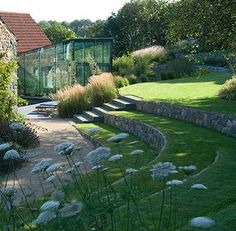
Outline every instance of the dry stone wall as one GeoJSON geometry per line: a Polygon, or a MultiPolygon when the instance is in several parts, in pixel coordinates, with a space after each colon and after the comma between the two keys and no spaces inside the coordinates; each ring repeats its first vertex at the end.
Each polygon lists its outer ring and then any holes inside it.
{"type": "Polygon", "coordinates": [[[160,153],[164,148],[166,143],[166,139],[164,135],[159,131],[155,128],[147,124],[135,121],[124,117],[111,114],[105,114],[104,117],[104,121],[105,123],[130,133],[138,137],[142,140],[146,141],[152,148],[158,150],[160,153]]]}
{"type": "Polygon", "coordinates": [[[218,112],[214,112],[206,111],[179,106],[161,102],[154,102],[136,101],[137,110],[150,113],[156,114],[161,116],[165,116],[176,119],[189,122],[205,127],[213,129],[232,136],[236,137],[236,116],[233,116],[218,112]]]}

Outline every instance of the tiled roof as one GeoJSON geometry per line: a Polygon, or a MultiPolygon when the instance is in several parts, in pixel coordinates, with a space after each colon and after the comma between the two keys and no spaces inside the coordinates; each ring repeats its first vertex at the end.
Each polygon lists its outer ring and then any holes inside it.
{"type": "Polygon", "coordinates": [[[9,30],[15,35],[17,42],[17,52],[23,52],[27,51],[41,47],[46,46],[51,44],[50,40],[47,37],[38,25],[29,14],[21,13],[0,12],[0,20],[2,20],[6,25],[9,30]]]}

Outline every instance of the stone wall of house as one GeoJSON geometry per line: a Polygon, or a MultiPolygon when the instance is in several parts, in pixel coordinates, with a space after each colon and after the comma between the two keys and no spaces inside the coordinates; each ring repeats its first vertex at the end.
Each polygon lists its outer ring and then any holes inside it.
{"type": "Polygon", "coordinates": [[[105,114],[104,117],[104,121],[105,123],[130,133],[138,137],[142,140],[146,141],[151,147],[159,151],[160,153],[164,148],[166,143],[166,139],[164,135],[155,128],[151,126],[144,123],[139,122],[123,117],[111,114],[105,114]]]}
{"type": "Polygon", "coordinates": [[[206,111],[179,106],[161,102],[154,102],[136,101],[137,110],[150,113],[156,114],[161,116],[165,116],[176,119],[189,122],[205,127],[213,129],[232,136],[236,137],[236,116],[233,116],[218,112],[214,112],[206,111]]]}
{"type": "Polygon", "coordinates": [[[4,23],[0,20],[0,54],[4,54],[3,60],[11,60],[15,58],[16,56],[16,40],[13,34],[9,31],[4,23]]]}
{"type": "MultiPolygon", "coordinates": [[[[0,20],[0,57],[3,56],[2,59],[2,60],[6,61],[10,61],[15,59],[17,54],[16,45],[16,40],[14,35],[9,31],[4,23],[0,20]]],[[[12,84],[10,87],[13,92],[17,95],[17,75],[15,72],[12,77],[12,84]]]]}

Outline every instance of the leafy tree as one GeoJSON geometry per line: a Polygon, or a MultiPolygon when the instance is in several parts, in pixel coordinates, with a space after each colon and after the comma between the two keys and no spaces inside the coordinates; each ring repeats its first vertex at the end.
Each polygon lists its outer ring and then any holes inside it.
{"type": "Polygon", "coordinates": [[[39,23],[39,24],[49,39],[53,44],[56,44],[61,42],[65,40],[71,39],[78,38],[77,34],[75,32],[68,28],[64,26],[60,23],[55,21],[51,22],[49,21],[48,23],[42,22],[39,23]]]}

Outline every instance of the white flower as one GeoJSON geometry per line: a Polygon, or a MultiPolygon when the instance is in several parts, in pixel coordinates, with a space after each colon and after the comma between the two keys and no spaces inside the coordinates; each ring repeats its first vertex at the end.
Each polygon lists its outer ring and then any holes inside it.
{"type": "Polygon", "coordinates": [[[12,130],[19,131],[24,129],[25,127],[25,125],[21,123],[12,123],[9,125],[12,130]]]}
{"type": "Polygon", "coordinates": [[[71,142],[64,142],[60,144],[59,144],[54,147],[54,150],[60,155],[69,155],[73,154],[73,153],[75,149],[75,145],[71,142]]]}
{"type": "Polygon", "coordinates": [[[62,201],[64,198],[64,192],[60,191],[56,191],[52,193],[52,197],[54,201],[62,201]]]}
{"type": "Polygon", "coordinates": [[[120,160],[124,157],[123,156],[122,154],[117,154],[112,156],[107,160],[110,161],[115,162],[120,160]]]}
{"type": "Polygon", "coordinates": [[[92,162],[93,165],[97,165],[98,164],[103,160],[109,157],[110,153],[111,153],[111,149],[107,147],[99,147],[92,151],[87,154],[85,158],[91,162],[92,162]]]}
{"type": "Polygon", "coordinates": [[[52,211],[57,210],[60,205],[60,202],[58,201],[51,200],[46,202],[40,207],[40,210],[45,211],[49,210],[52,211]]]}
{"type": "Polygon", "coordinates": [[[10,148],[12,145],[12,143],[3,143],[5,144],[1,144],[0,147],[0,151],[3,151],[10,148]]]}
{"type": "Polygon", "coordinates": [[[184,182],[183,181],[174,179],[174,180],[167,181],[167,183],[165,184],[170,185],[182,185],[184,182]]]}
{"type": "Polygon", "coordinates": [[[193,189],[202,189],[207,190],[207,187],[205,185],[201,184],[195,184],[190,187],[193,189]]]}
{"type": "Polygon", "coordinates": [[[107,141],[114,142],[118,142],[122,141],[122,140],[127,138],[129,135],[128,133],[120,133],[116,135],[112,137],[111,136],[108,140],[107,138],[107,141]]]}
{"type": "Polygon", "coordinates": [[[39,216],[31,223],[35,225],[38,224],[45,224],[49,222],[55,218],[56,218],[56,216],[54,212],[49,210],[45,211],[39,214],[39,216]]]}
{"type": "Polygon", "coordinates": [[[145,151],[141,150],[137,149],[138,150],[133,150],[131,153],[131,155],[139,155],[143,153],[145,151]]]}
{"type": "Polygon", "coordinates": [[[183,166],[182,168],[182,166],[178,168],[181,170],[187,175],[189,175],[193,173],[195,170],[196,172],[197,167],[194,165],[191,165],[187,166],[183,166]]]}
{"type": "Polygon", "coordinates": [[[191,226],[195,228],[200,228],[207,229],[212,227],[213,225],[214,227],[215,221],[210,218],[206,217],[198,217],[191,219],[191,221],[189,222],[190,226],[191,226]]]}
{"type": "Polygon", "coordinates": [[[172,169],[171,174],[177,174],[179,172],[177,170],[173,170],[172,169]]]}
{"type": "Polygon", "coordinates": [[[127,168],[126,171],[127,174],[133,174],[138,172],[139,171],[133,168],[127,168]]]}
{"type": "Polygon", "coordinates": [[[69,168],[66,170],[65,171],[66,174],[71,173],[75,171],[76,170],[72,167],[73,168],[69,168]]]}
{"type": "Polygon", "coordinates": [[[84,163],[80,161],[78,162],[77,162],[72,166],[77,167],[79,167],[84,163]]]}
{"type": "Polygon", "coordinates": [[[72,201],[72,202],[65,205],[60,211],[61,216],[64,217],[71,217],[77,214],[82,210],[83,206],[83,204],[81,202],[77,201],[72,201]]]}
{"type": "Polygon", "coordinates": [[[53,181],[56,180],[56,176],[52,175],[53,176],[50,176],[44,181],[48,183],[53,181]]]}
{"type": "Polygon", "coordinates": [[[46,170],[48,166],[50,166],[52,162],[52,159],[50,158],[46,158],[48,159],[43,159],[38,163],[34,166],[31,172],[32,173],[37,172],[41,172],[46,170]]]}
{"type": "Polygon", "coordinates": [[[89,129],[88,132],[91,133],[95,133],[101,131],[101,128],[97,127],[93,127],[89,129]]]}
{"type": "Polygon", "coordinates": [[[91,168],[92,170],[96,170],[104,167],[102,166],[104,165],[98,164],[96,165],[91,168]]]}
{"type": "Polygon", "coordinates": [[[55,163],[51,165],[45,170],[49,173],[55,172],[60,169],[62,164],[60,163],[55,163]]]}
{"type": "Polygon", "coordinates": [[[176,166],[174,165],[170,162],[160,162],[153,166],[152,170],[151,168],[152,174],[150,175],[154,178],[163,179],[169,176],[170,175],[172,171],[176,169],[176,166]]]}
{"type": "Polygon", "coordinates": [[[20,157],[19,153],[15,150],[13,149],[8,151],[4,154],[4,155],[3,159],[6,160],[11,159],[11,160],[15,159],[19,159],[20,157]]]}
{"type": "Polygon", "coordinates": [[[139,143],[139,141],[132,141],[127,144],[129,145],[133,145],[139,143]]]}

